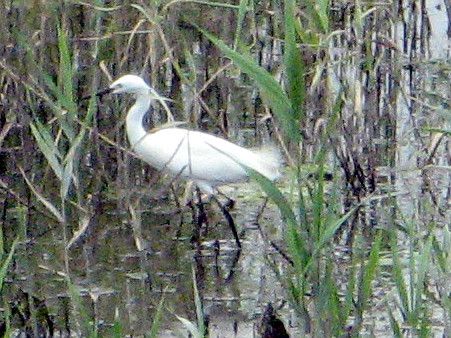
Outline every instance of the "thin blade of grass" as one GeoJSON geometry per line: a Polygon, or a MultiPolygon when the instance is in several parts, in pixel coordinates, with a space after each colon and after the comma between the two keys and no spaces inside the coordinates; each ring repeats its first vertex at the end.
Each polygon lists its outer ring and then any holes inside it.
{"type": "Polygon", "coordinates": [[[286,242],[298,276],[301,276],[309,257],[307,244],[300,234],[297,223],[296,217],[289,203],[281,192],[272,181],[251,168],[245,167],[245,168],[252,179],[258,183],[260,187],[266,194],[276,205],[281,213],[283,219],[287,225],[286,242]]]}
{"type": "Polygon", "coordinates": [[[294,119],[298,121],[304,118],[304,105],[306,92],[305,91],[305,81],[304,83],[305,70],[300,51],[296,43],[296,30],[295,23],[296,19],[294,14],[295,8],[295,0],[285,0],[285,44],[284,55],[285,71],[287,79],[287,88],[288,96],[291,101],[291,105],[293,110],[294,119]]]}
{"type": "Polygon", "coordinates": [[[82,299],[79,291],[76,285],[68,278],[66,278],[66,283],[67,281],[69,295],[73,306],[76,312],[79,316],[79,318],[75,317],[76,320],[83,329],[85,333],[88,333],[89,337],[93,337],[97,336],[96,331],[93,327],[94,320],[91,319],[86,309],[84,308],[82,299]]]}
{"type": "Polygon", "coordinates": [[[66,199],[73,177],[74,169],[74,162],[77,156],[78,150],[81,143],[84,138],[85,133],[86,129],[82,128],[77,136],[73,141],[69,150],[64,160],[64,168],[61,182],[60,193],[61,199],[64,200],[66,199]]]}
{"type": "Polygon", "coordinates": [[[342,308],[338,293],[338,289],[336,285],[335,278],[332,273],[333,267],[333,260],[328,256],[326,264],[325,274],[319,287],[320,290],[318,304],[319,302],[322,314],[322,321],[324,321],[328,329],[328,333],[334,333],[334,336],[340,336],[341,330],[347,319],[342,317],[342,308]]]}
{"type": "Polygon", "coordinates": [[[318,33],[327,33],[329,29],[329,4],[327,0],[316,1],[310,0],[306,0],[305,3],[307,11],[308,21],[309,27],[314,27],[318,33]]]}
{"type": "Polygon", "coordinates": [[[381,232],[378,231],[376,237],[369,255],[368,261],[364,269],[359,291],[359,303],[362,311],[366,306],[369,298],[372,292],[371,284],[374,279],[380,256],[380,248],[382,237],[381,232]]]}
{"type": "Polygon", "coordinates": [[[200,332],[194,323],[193,323],[187,319],[184,318],[177,315],[175,315],[176,317],[190,333],[193,337],[200,338],[204,338],[200,333],[200,332]]]}
{"type": "Polygon", "coordinates": [[[399,338],[403,337],[402,333],[401,332],[400,326],[393,314],[392,310],[391,309],[391,305],[387,303],[386,306],[389,315],[390,325],[392,329],[393,336],[397,338],[399,338]]]}
{"type": "Polygon", "coordinates": [[[3,337],[12,337],[14,336],[12,332],[11,323],[12,315],[10,305],[7,299],[5,298],[4,297],[3,314],[4,321],[3,332],[3,337]]]}
{"type": "Polygon", "coordinates": [[[318,241],[322,235],[323,229],[322,230],[324,220],[323,213],[323,209],[325,204],[324,197],[324,163],[320,162],[318,165],[317,174],[317,181],[315,187],[314,194],[312,200],[313,206],[312,204],[313,212],[313,232],[314,240],[318,241]]]}
{"type": "Polygon", "coordinates": [[[247,5],[249,0],[240,0],[238,13],[236,29],[233,47],[234,50],[237,50],[238,46],[239,46],[240,42],[242,27],[247,10],[247,5]]]}
{"type": "Polygon", "coordinates": [[[322,28],[322,32],[327,34],[329,31],[330,24],[329,20],[330,16],[329,11],[330,13],[330,0],[318,0],[317,3],[317,14],[322,28]]]}
{"type": "Polygon", "coordinates": [[[392,272],[392,277],[395,283],[396,287],[401,303],[401,310],[405,320],[412,309],[412,305],[409,298],[404,277],[402,270],[402,265],[399,257],[398,250],[398,245],[396,237],[396,234],[393,230],[390,235],[391,242],[392,258],[393,263],[392,272]]]}
{"type": "Polygon", "coordinates": [[[68,113],[66,107],[72,105],[66,101],[66,98],[63,93],[53,81],[53,80],[48,74],[42,73],[42,77],[47,86],[56,98],[57,103],[53,102],[51,106],[55,114],[62,129],[69,140],[73,140],[75,136],[75,132],[73,126],[67,121],[69,120],[67,115],[68,113]]]}
{"type": "Polygon", "coordinates": [[[319,242],[318,242],[316,250],[318,250],[322,249],[325,245],[327,243],[331,240],[339,228],[348,220],[350,216],[354,213],[360,208],[361,204],[358,204],[358,205],[351,209],[345,214],[334,222],[328,225],[325,229],[321,235],[319,242]]]}
{"type": "Polygon", "coordinates": [[[206,333],[205,323],[204,319],[204,315],[203,306],[201,301],[199,292],[197,286],[196,276],[194,266],[192,268],[193,290],[194,294],[194,298],[196,309],[197,325],[199,332],[201,335],[201,337],[204,337],[206,333]]]}
{"type": "Polygon", "coordinates": [[[64,223],[64,219],[60,211],[50,202],[38,192],[36,188],[28,178],[25,173],[21,167],[19,167],[19,170],[24,178],[27,184],[33,193],[44,206],[55,216],[60,223],[64,223]]]}
{"type": "Polygon", "coordinates": [[[449,273],[451,270],[451,234],[449,230],[445,228],[442,235],[443,239],[442,244],[436,236],[433,237],[433,241],[432,243],[434,251],[434,256],[436,259],[440,268],[443,273],[449,273]]]}
{"type": "Polygon", "coordinates": [[[55,174],[59,180],[62,180],[62,175],[63,169],[58,159],[59,151],[55,145],[51,140],[49,143],[51,136],[47,129],[41,123],[37,121],[36,124],[30,122],[30,128],[33,135],[41,151],[47,160],[50,166],[55,174]]]}
{"type": "Polygon", "coordinates": [[[0,260],[2,260],[5,253],[5,249],[4,244],[5,246],[4,239],[4,234],[3,227],[4,223],[0,224],[0,260]]]}
{"type": "Polygon", "coordinates": [[[8,268],[10,264],[19,241],[19,237],[16,237],[12,244],[9,252],[7,258],[6,256],[5,260],[1,262],[0,275],[0,293],[1,295],[2,291],[4,280],[7,274],[8,268]]]}
{"type": "Polygon", "coordinates": [[[350,314],[355,307],[354,299],[354,295],[356,284],[356,268],[354,264],[350,264],[349,278],[347,281],[345,297],[344,302],[342,302],[343,308],[342,307],[343,314],[345,318],[348,318],[350,314]]]}
{"type": "Polygon", "coordinates": [[[152,325],[150,330],[149,335],[150,338],[154,338],[158,337],[158,334],[162,323],[163,307],[165,299],[164,298],[164,292],[163,294],[158,305],[155,315],[152,321],[152,325]]]}
{"type": "Polygon", "coordinates": [[[424,290],[426,283],[427,273],[428,273],[431,261],[432,240],[432,236],[429,236],[426,243],[420,252],[418,257],[416,266],[417,270],[417,276],[415,284],[415,290],[414,311],[418,313],[418,316],[422,308],[423,302],[424,290]]]}
{"type": "Polygon", "coordinates": [[[213,2],[209,1],[193,0],[173,0],[166,4],[163,10],[166,10],[171,6],[178,3],[194,3],[211,6],[216,7],[226,8],[235,9],[239,9],[239,6],[230,4],[223,2],[213,2]]]}
{"type": "Polygon", "coordinates": [[[73,80],[74,78],[72,63],[68,40],[68,37],[65,31],[58,25],[57,30],[58,34],[58,38],[59,62],[59,74],[61,78],[60,84],[62,88],[62,93],[64,97],[64,101],[66,105],[66,108],[71,115],[74,120],[76,117],[77,107],[74,98],[73,80]]]}

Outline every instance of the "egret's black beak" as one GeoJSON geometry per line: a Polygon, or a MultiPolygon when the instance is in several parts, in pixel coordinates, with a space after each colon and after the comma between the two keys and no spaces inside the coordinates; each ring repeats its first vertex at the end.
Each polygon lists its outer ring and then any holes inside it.
{"type": "Polygon", "coordinates": [[[88,100],[92,98],[92,96],[99,97],[101,97],[110,93],[115,89],[112,88],[107,88],[100,91],[93,95],[89,95],[81,98],[81,102],[82,101],[88,100]]]}

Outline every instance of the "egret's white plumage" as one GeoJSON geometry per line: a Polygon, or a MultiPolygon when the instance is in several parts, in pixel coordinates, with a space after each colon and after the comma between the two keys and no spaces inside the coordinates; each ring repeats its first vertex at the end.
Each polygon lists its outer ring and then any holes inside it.
{"type": "Polygon", "coordinates": [[[191,179],[206,193],[214,193],[216,186],[248,180],[248,175],[243,166],[251,168],[269,179],[273,180],[279,176],[280,159],[273,152],[270,156],[268,151],[257,152],[241,147],[226,140],[203,132],[174,127],[161,128],[148,133],[143,126],[143,118],[150,106],[152,100],[159,96],[147,85],[143,79],[134,75],[124,75],[110,85],[110,91],[114,93],[130,93],[135,95],[136,101],[129,111],[126,118],[126,128],[129,142],[134,152],[152,166],[160,170],[169,172],[173,175],[191,179]]]}

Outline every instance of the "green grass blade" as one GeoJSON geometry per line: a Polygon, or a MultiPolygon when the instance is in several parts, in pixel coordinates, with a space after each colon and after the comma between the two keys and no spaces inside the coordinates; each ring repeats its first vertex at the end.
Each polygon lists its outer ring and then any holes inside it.
{"type": "MultiPolygon", "coordinates": [[[[111,330],[111,335],[115,338],[122,338],[124,335],[122,325],[117,315],[114,321],[113,326],[111,330]]],[[[116,310],[117,312],[117,307],[116,310]]],[[[152,337],[154,336],[149,336],[152,337]]]]}
{"type": "Polygon", "coordinates": [[[290,98],[293,111],[294,119],[298,121],[303,119],[304,115],[304,104],[306,95],[304,78],[305,74],[305,68],[301,58],[301,53],[296,43],[295,10],[295,0],[285,0],[285,46],[284,55],[285,71],[287,79],[287,87],[288,97],[290,98]]]}
{"type": "Polygon", "coordinates": [[[376,238],[374,242],[371,250],[369,255],[368,262],[364,268],[363,277],[361,281],[361,285],[359,286],[361,290],[359,299],[359,303],[362,310],[366,307],[369,298],[372,292],[371,284],[374,279],[378,265],[380,255],[380,249],[381,241],[382,237],[381,232],[377,232],[376,238]]]}
{"type": "Polygon", "coordinates": [[[16,237],[16,238],[12,244],[9,252],[7,257],[1,262],[0,273],[0,295],[2,292],[4,280],[7,274],[8,268],[10,264],[19,241],[19,237],[16,237]]]}
{"type": "Polygon", "coordinates": [[[95,327],[93,327],[94,320],[89,314],[83,305],[83,302],[79,292],[78,287],[74,284],[73,284],[68,277],[66,280],[69,294],[71,301],[76,313],[78,314],[78,318],[76,320],[87,334],[91,337],[95,337],[97,336],[95,327]]]}
{"type": "Polygon", "coordinates": [[[278,82],[263,68],[258,65],[252,58],[241,54],[229,47],[222,41],[211,34],[199,28],[198,28],[205,36],[223,52],[225,56],[232,60],[236,66],[240,68],[241,71],[249,75],[256,83],[259,88],[262,95],[272,109],[277,118],[281,121],[283,129],[286,135],[295,142],[300,141],[299,122],[295,116],[289,99],[278,82]]]}
{"type": "Polygon", "coordinates": [[[4,233],[3,229],[4,223],[3,221],[0,225],[0,261],[2,260],[5,253],[4,240],[4,233]]]}
{"type": "Polygon", "coordinates": [[[199,292],[197,286],[196,276],[195,271],[193,266],[192,269],[193,286],[194,294],[194,298],[196,309],[197,325],[199,332],[203,338],[205,336],[206,332],[204,313],[203,307],[199,292]]]}
{"type": "MultiPolygon", "coordinates": [[[[12,315],[11,311],[10,304],[7,299],[4,298],[3,301],[4,301],[3,310],[4,326],[3,337],[14,337],[13,330],[11,327],[11,323],[12,315]]],[[[17,336],[17,331],[16,334],[17,336]]]]}
{"type": "Polygon", "coordinates": [[[246,168],[252,179],[256,181],[269,198],[275,203],[281,213],[282,218],[287,225],[286,240],[290,255],[294,263],[295,268],[297,271],[298,276],[301,276],[309,257],[306,243],[299,233],[296,217],[289,203],[281,192],[272,181],[268,179],[264,176],[250,168],[246,168]]]}
{"type": "Polygon", "coordinates": [[[409,296],[407,291],[406,284],[402,270],[402,265],[399,257],[398,250],[398,245],[397,241],[396,234],[393,230],[391,236],[391,247],[393,264],[392,269],[392,277],[395,283],[398,294],[401,304],[401,310],[405,319],[411,311],[412,307],[410,306],[412,305],[409,300],[409,296]]]}
{"type": "Polygon", "coordinates": [[[356,270],[355,265],[351,263],[350,266],[349,277],[347,281],[346,290],[344,301],[343,304],[342,302],[343,307],[342,311],[344,312],[344,317],[347,318],[351,314],[353,309],[355,308],[354,299],[354,294],[356,286],[356,270]]]}
{"type": "Polygon", "coordinates": [[[51,138],[50,134],[43,124],[36,122],[36,124],[30,122],[30,128],[33,135],[41,151],[47,160],[50,166],[57,177],[61,182],[62,178],[63,169],[62,167],[59,160],[58,161],[59,152],[55,144],[52,141],[48,142],[51,138]]]}
{"type": "Polygon", "coordinates": [[[200,334],[200,332],[194,323],[184,318],[177,315],[175,315],[176,317],[190,333],[193,337],[198,338],[204,338],[204,336],[200,334]]]}
{"type": "Polygon", "coordinates": [[[296,225],[296,217],[289,203],[285,197],[282,193],[273,182],[258,172],[246,166],[245,168],[253,180],[257,182],[262,189],[268,196],[277,206],[280,211],[281,211],[282,217],[285,221],[296,225]]]}
{"type": "Polygon", "coordinates": [[[329,16],[330,8],[330,0],[318,0],[317,3],[317,13],[321,28],[323,33],[327,34],[329,31],[330,24],[329,20],[330,14],[329,16]]]}
{"type": "Polygon", "coordinates": [[[65,31],[58,25],[57,32],[58,30],[58,37],[59,63],[59,74],[61,78],[61,82],[60,82],[66,105],[66,108],[71,115],[74,120],[76,117],[77,107],[74,98],[74,94],[73,81],[74,77],[70,51],[68,41],[68,37],[65,31]]]}
{"type": "Polygon", "coordinates": [[[240,0],[238,13],[237,22],[237,26],[235,34],[233,49],[236,51],[240,43],[242,28],[245,16],[247,11],[247,7],[249,0],[240,0]]]}
{"type": "Polygon", "coordinates": [[[64,223],[64,218],[60,211],[49,201],[43,196],[38,192],[36,188],[28,178],[22,168],[19,167],[19,169],[26,182],[30,189],[33,193],[44,206],[55,216],[60,223],[64,223]]]}
{"type": "Polygon", "coordinates": [[[66,199],[72,180],[74,171],[74,162],[77,156],[78,150],[81,143],[84,137],[86,129],[83,127],[80,132],[77,136],[72,143],[70,148],[65,158],[64,163],[64,167],[60,189],[60,193],[62,200],[66,199]]]}
{"type": "MultiPolygon", "coordinates": [[[[27,51],[27,62],[35,68],[35,72],[39,74],[43,81],[47,86],[55,97],[57,102],[54,102],[45,95],[45,99],[56,115],[61,126],[66,136],[71,140],[75,137],[74,128],[72,124],[70,123],[67,115],[70,114],[72,119],[76,116],[77,107],[71,94],[70,96],[71,91],[73,93],[72,81],[62,80],[60,81],[65,84],[66,89],[61,90],[48,73],[43,69],[43,65],[36,63],[35,50],[35,46],[30,43],[29,39],[18,30],[15,35],[17,39],[18,44],[27,51]]],[[[60,69],[59,73],[62,78],[62,69],[65,73],[64,78],[70,78],[69,74],[73,73],[72,65],[70,61],[70,56],[67,37],[65,33],[60,34],[60,30],[58,26],[58,44],[60,61],[59,59],[60,69]]],[[[32,88],[32,92],[36,93],[36,88],[32,88]]]]}
{"type": "Polygon", "coordinates": [[[393,336],[397,338],[399,338],[403,337],[399,324],[395,318],[391,309],[391,305],[387,303],[386,306],[389,315],[390,325],[392,329],[393,336]]]}
{"type": "Polygon", "coordinates": [[[72,105],[67,100],[63,93],[53,81],[51,77],[46,74],[42,74],[42,77],[47,86],[55,97],[57,101],[56,103],[53,103],[52,107],[55,114],[62,129],[69,140],[72,140],[75,136],[74,128],[69,122],[68,114],[67,111],[67,107],[72,105]]]}
{"type": "Polygon", "coordinates": [[[152,325],[150,330],[149,335],[150,338],[154,338],[158,337],[158,335],[162,322],[163,308],[165,299],[164,298],[164,293],[163,293],[158,306],[154,317],[152,321],[152,325]]]}
{"type": "Polygon", "coordinates": [[[360,205],[357,205],[341,217],[327,226],[321,235],[320,239],[316,248],[316,250],[320,250],[321,249],[332,239],[336,232],[341,226],[345,222],[349,219],[352,214],[354,213],[359,209],[360,205]]]}
{"type": "Polygon", "coordinates": [[[313,204],[312,206],[313,210],[313,230],[314,240],[317,241],[320,239],[323,229],[322,230],[324,220],[323,213],[323,209],[325,204],[324,197],[324,163],[322,162],[318,164],[317,176],[318,176],[314,193],[312,200],[313,204]]]}
{"type": "Polygon", "coordinates": [[[338,294],[338,289],[335,282],[336,279],[332,273],[333,269],[333,262],[330,256],[326,260],[325,274],[319,286],[319,297],[318,302],[321,313],[321,320],[324,324],[322,329],[326,328],[326,332],[330,334],[333,333],[333,336],[340,336],[341,328],[344,327],[345,321],[342,316],[342,306],[338,294]]]}
{"type": "Polygon", "coordinates": [[[447,136],[451,136],[451,131],[450,129],[434,128],[423,128],[424,130],[432,132],[437,132],[445,134],[447,136]]]}
{"type": "Polygon", "coordinates": [[[420,252],[419,255],[416,266],[417,270],[415,286],[415,295],[414,310],[418,315],[421,310],[423,304],[424,288],[426,284],[427,273],[428,273],[431,261],[432,240],[432,236],[429,236],[425,245],[420,252]]]}
{"type": "Polygon", "coordinates": [[[309,28],[314,27],[317,33],[327,33],[329,29],[329,4],[324,0],[316,1],[310,0],[306,0],[305,2],[307,13],[309,28]]]}

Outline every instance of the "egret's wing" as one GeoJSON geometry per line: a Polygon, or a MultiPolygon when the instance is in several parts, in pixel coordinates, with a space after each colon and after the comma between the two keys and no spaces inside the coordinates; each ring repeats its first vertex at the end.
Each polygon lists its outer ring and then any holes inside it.
{"type": "Polygon", "coordinates": [[[273,156],[268,156],[267,150],[261,153],[255,152],[218,137],[203,133],[193,131],[189,133],[189,137],[191,148],[192,159],[195,159],[193,167],[196,168],[197,163],[201,164],[205,171],[210,177],[213,180],[228,182],[241,181],[247,178],[247,174],[243,166],[250,167],[270,179],[275,179],[278,175],[278,169],[280,165],[280,157],[273,156]]]}
{"type": "Polygon", "coordinates": [[[180,175],[193,179],[211,183],[212,186],[242,181],[248,177],[243,165],[252,168],[270,179],[274,179],[278,176],[275,163],[267,157],[239,146],[221,138],[201,132],[177,128],[166,128],[147,135],[134,150],[147,162],[158,169],[167,171],[174,175],[180,175]]]}

